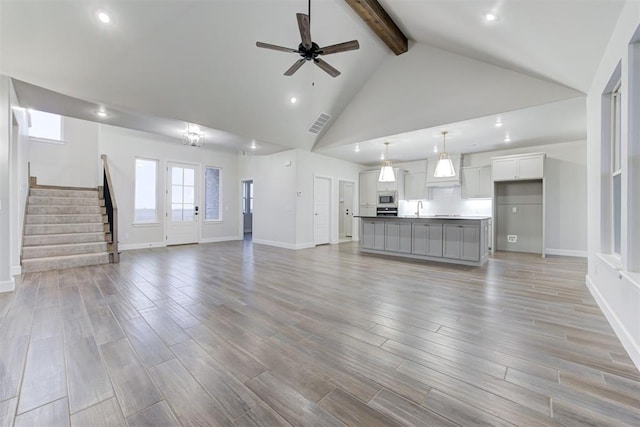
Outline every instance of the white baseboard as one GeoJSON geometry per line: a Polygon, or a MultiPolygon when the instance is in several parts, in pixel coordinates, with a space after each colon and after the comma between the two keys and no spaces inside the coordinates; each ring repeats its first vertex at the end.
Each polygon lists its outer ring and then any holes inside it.
{"type": "Polygon", "coordinates": [[[19,265],[17,266],[12,266],[11,269],[11,274],[12,276],[21,275],[22,271],[21,266],[19,265]]]}
{"type": "Polygon", "coordinates": [[[315,243],[292,244],[282,242],[259,239],[253,238],[253,243],[260,244],[277,247],[287,249],[294,250],[298,250],[311,248],[315,247],[315,243]]]}
{"type": "Polygon", "coordinates": [[[13,277],[9,280],[5,281],[0,281],[0,293],[5,292],[11,292],[15,290],[15,280],[13,277]]]}
{"type": "Polygon", "coordinates": [[[153,242],[151,243],[147,243],[127,244],[119,244],[118,247],[119,250],[122,251],[142,249],[165,247],[167,245],[163,242],[153,242]]]}
{"type": "Polygon", "coordinates": [[[638,336],[635,340],[620,321],[605,299],[603,298],[598,289],[589,276],[587,274],[586,279],[586,283],[588,288],[616,334],[627,351],[630,357],[638,369],[640,369],[640,342],[637,342],[638,336]]]}
{"type": "Polygon", "coordinates": [[[200,239],[199,243],[214,243],[218,242],[231,241],[241,240],[243,239],[237,236],[221,236],[223,237],[204,238],[200,239]]]}
{"type": "Polygon", "coordinates": [[[547,248],[546,247],[545,252],[548,255],[569,256],[572,257],[581,257],[585,258],[589,255],[587,251],[577,250],[559,249],[547,248]]]}

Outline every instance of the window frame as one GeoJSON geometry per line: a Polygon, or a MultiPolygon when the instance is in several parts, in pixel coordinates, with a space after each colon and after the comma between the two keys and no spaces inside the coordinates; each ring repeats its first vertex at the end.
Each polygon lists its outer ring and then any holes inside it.
{"type": "Polygon", "coordinates": [[[29,109],[29,123],[28,136],[30,140],[37,142],[49,143],[54,144],[66,144],[64,132],[64,117],[61,115],[44,111],[32,109],[29,109]],[[57,117],[60,123],[59,128],[60,130],[59,135],[59,139],[43,137],[41,136],[31,136],[31,130],[33,127],[33,112],[46,114],[57,117]]]}
{"type": "Polygon", "coordinates": [[[611,146],[610,147],[610,153],[611,159],[609,183],[611,196],[610,201],[611,229],[610,254],[620,260],[622,253],[622,183],[624,176],[622,168],[622,79],[619,79],[615,84],[611,94],[611,114],[609,134],[611,146]],[[616,187],[615,182],[617,178],[620,193],[616,199],[616,187]]]}
{"type": "Polygon", "coordinates": [[[223,211],[222,207],[223,203],[223,168],[219,166],[213,166],[205,165],[203,169],[203,173],[202,177],[203,181],[203,200],[203,221],[207,223],[218,223],[223,222],[223,211]],[[206,175],[208,169],[214,169],[218,170],[218,218],[214,219],[207,219],[207,184],[206,175]]]}
{"type": "Polygon", "coordinates": [[[159,159],[136,156],[134,158],[134,180],[133,203],[133,217],[132,226],[155,226],[161,224],[161,213],[159,207],[158,187],[160,167],[159,169],[160,161],[159,159]],[[155,173],[154,191],[155,195],[155,219],[148,221],[138,221],[136,218],[136,194],[138,177],[137,174],[137,165],[138,160],[152,162],[154,162],[156,166],[155,173]]]}

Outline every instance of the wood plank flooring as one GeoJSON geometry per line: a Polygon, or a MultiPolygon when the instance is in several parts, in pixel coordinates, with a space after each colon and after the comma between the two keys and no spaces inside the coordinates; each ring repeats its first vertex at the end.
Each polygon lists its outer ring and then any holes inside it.
{"type": "Polygon", "coordinates": [[[125,252],[119,263],[19,276],[15,293],[0,294],[0,426],[116,426],[231,425],[242,426],[513,425],[530,426],[565,425],[640,425],[640,375],[585,286],[586,261],[582,259],[498,252],[481,268],[418,262],[360,254],[355,242],[291,251],[241,241],[125,252]]]}

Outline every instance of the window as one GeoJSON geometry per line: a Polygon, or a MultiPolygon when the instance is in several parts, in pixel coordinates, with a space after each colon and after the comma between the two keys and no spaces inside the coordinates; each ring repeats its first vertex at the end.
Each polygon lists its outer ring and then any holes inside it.
{"type": "Polygon", "coordinates": [[[621,115],[622,97],[621,85],[619,81],[611,95],[611,109],[612,113],[611,126],[611,153],[612,165],[611,169],[612,201],[612,253],[620,255],[621,251],[621,246],[622,196],[621,192],[622,178],[622,172],[621,149],[622,143],[621,139],[622,125],[621,115]]]}
{"type": "Polygon", "coordinates": [[[29,136],[33,138],[59,142],[63,142],[62,135],[62,118],[60,115],[34,110],[29,110],[31,119],[31,125],[29,129],[29,136]]]}
{"type": "Polygon", "coordinates": [[[158,222],[157,207],[157,169],[158,160],[143,159],[137,158],[135,164],[135,204],[134,223],[153,223],[158,222]]]}
{"type": "Polygon", "coordinates": [[[219,168],[207,167],[205,169],[205,220],[210,220],[212,221],[221,220],[220,209],[221,179],[221,171],[219,168]]]}

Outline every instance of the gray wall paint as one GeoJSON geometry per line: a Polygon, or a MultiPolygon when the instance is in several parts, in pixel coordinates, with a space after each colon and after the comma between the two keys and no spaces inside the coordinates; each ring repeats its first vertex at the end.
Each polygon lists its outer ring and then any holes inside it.
{"type": "Polygon", "coordinates": [[[542,193],[542,181],[517,181],[497,183],[495,192],[496,204],[496,211],[494,217],[494,224],[497,233],[495,242],[497,250],[517,252],[541,253],[543,236],[542,229],[543,198],[542,193]],[[517,242],[508,242],[507,235],[517,235],[517,242]]]}

